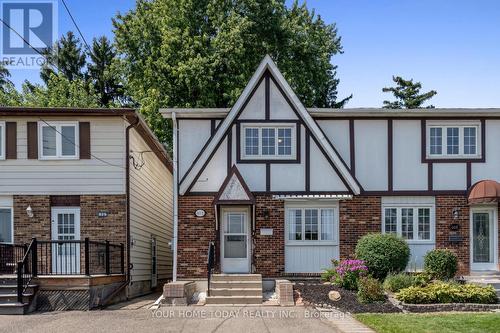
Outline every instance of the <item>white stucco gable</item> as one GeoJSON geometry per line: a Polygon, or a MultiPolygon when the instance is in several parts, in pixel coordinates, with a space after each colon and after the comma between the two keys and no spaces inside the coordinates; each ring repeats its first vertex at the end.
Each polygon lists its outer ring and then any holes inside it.
{"type": "MultiPolygon", "coordinates": [[[[281,106],[272,109],[284,111],[283,117],[289,117],[289,112],[295,115],[295,110],[318,143],[331,161],[338,174],[343,180],[353,194],[360,194],[361,190],[360,185],[352,175],[349,170],[316,123],[302,104],[280,72],[270,56],[266,56],[261,62],[254,74],[238,99],[220,125],[211,139],[181,183],[179,190],[180,195],[184,195],[189,189],[191,185],[201,173],[231,128],[231,126],[238,116],[242,116],[244,109],[249,107],[254,107],[253,102],[248,100],[254,91],[260,91],[260,86],[264,84],[262,78],[265,72],[268,71],[272,79],[267,81],[271,88],[271,103],[276,103],[281,106]],[[294,110],[288,105],[288,101],[293,106],[294,110]]],[[[249,117],[246,113],[244,117],[249,117]]],[[[276,117],[280,118],[279,113],[276,117]]]]}

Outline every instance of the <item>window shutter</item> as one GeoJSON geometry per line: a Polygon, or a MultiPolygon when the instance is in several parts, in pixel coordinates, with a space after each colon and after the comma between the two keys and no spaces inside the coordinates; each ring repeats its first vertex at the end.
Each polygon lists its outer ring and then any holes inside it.
{"type": "Polygon", "coordinates": [[[90,127],[90,123],[88,122],[79,122],[79,153],[80,159],[90,159],[91,157],[91,148],[90,127]]]}
{"type": "Polygon", "coordinates": [[[28,159],[38,159],[38,126],[37,122],[28,122],[27,125],[27,131],[28,159]]]}
{"type": "Polygon", "coordinates": [[[6,125],[6,159],[17,159],[17,123],[15,122],[7,122],[6,125]]]}

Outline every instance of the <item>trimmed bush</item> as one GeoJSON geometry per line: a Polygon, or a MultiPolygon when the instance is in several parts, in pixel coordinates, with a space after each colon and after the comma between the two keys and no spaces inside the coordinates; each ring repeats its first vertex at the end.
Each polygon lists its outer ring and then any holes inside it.
{"type": "Polygon", "coordinates": [[[358,241],[355,252],[358,259],[363,259],[370,272],[375,278],[384,279],[389,272],[397,273],[405,269],[408,263],[410,255],[410,250],[408,245],[404,239],[391,234],[369,234],[364,236],[358,241]]]}
{"type": "Polygon", "coordinates": [[[384,290],[393,292],[397,292],[402,289],[417,285],[416,278],[412,275],[404,273],[400,273],[396,274],[390,273],[385,279],[383,284],[384,290]]]}
{"type": "Polygon", "coordinates": [[[455,275],[457,271],[458,267],[458,263],[456,255],[451,251],[447,249],[437,249],[429,251],[425,256],[424,259],[424,270],[430,274],[433,278],[438,279],[445,280],[452,279],[455,275]]]}
{"type": "Polygon", "coordinates": [[[379,280],[369,276],[360,277],[358,281],[358,289],[357,298],[360,303],[368,303],[381,302],[385,301],[385,296],[382,284],[379,280]]]}
{"type": "Polygon", "coordinates": [[[397,299],[406,303],[413,304],[426,304],[459,303],[469,303],[492,304],[497,302],[496,290],[491,286],[485,286],[485,287],[473,284],[461,284],[445,282],[435,282],[423,287],[411,287],[400,290],[396,295],[397,299]]]}

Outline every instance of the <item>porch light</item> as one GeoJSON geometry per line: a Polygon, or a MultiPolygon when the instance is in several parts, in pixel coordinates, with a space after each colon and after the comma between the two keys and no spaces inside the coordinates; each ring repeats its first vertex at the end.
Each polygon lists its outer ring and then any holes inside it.
{"type": "Polygon", "coordinates": [[[456,221],[459,217],[460,208],[456,207],[454,207],[452,213],[454,221],[455,219],[456,221]]]}
{"type": "Polygon", "coordinates": [[[26,208],[27,217],[28,216],[29,218],[33,218],[34,216],[33,210],[30,205],[26,208]]]}

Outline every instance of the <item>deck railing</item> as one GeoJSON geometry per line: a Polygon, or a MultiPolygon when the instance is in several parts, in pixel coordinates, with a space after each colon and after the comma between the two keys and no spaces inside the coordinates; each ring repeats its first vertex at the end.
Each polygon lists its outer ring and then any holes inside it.
{"type": "Polygon", "coordinates": [[[210,283],[211,277],[215,264],[215,243],[211,241],[212,242],[209,242],[208,250],[207,265],[207,285],[208,283],[207,290],[207,296],[210,296],[210,283]]]}
{"type": "Polygon", "coordinates": [[[25,254],[27,249],[28,244],[18,244],[0,243],[0,274],[14,274],[17,268],[17,263],[23,260],[25,254]]]}

